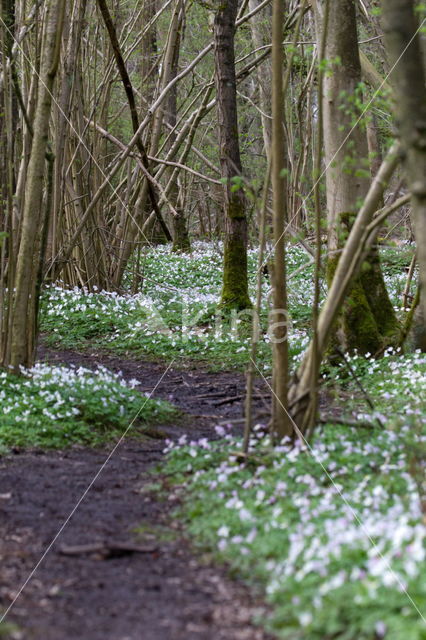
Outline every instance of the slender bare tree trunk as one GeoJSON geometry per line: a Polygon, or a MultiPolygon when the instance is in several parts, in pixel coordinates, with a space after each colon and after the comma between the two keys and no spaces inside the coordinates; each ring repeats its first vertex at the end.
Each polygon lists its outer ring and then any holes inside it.
{"type": "MultiPolygon", "coordinates": [[[[139,130],[139,120],[133,88],[123,57],[121,51],[114,24],[107,5],[106,0],[97,0],[97,1],[109,35],[114,55],[123,85],[127,96],[134,134],[139,130]]],[[[168,241],[172,240],[170,233],[164,221],[158,206],[157,197],[156,193],[151,181],[148,180],[147,188],[152,207],[162,228],[168,241]]],[[[149,160],[140,134],[135,142],[144,166],[149,173],[149,160]]]]}
{"type": "Polygon", "coordinates": [[[288,410],[288,330],[285,234],[285,226],[287,219],[287,200],[285,171],[287,167],[284,134],[283,56],[282,38],[284,19],[284,8],[282,0],[274,0],[273,5],[272,30],[272,174],[273,200],[273,214],[274,264],[272,276],[273,286],[273,300],[272,321],[271,325],[273,346],[273,389],[274,393],[273,402],[272,428],[274,436],[279,440],[286,436],[290,436],[293,431],[288,410]]]}
{"type": "MultiPolygon", "coordinates": [[[[265,154],[269,157],[271,148],[272,124],[270,116],[271,110],[271,93],[272,81],[271,64],[269,56],[263,64],[258,67],[255,72],[258,86],[259,104],[261,115],[262,129],[265,154]]],[[[260,13],[256,19],[250,21],[250,27],[254,46],[259,50],[269,44],[271,40],[270,22],[271,18],[271,11],[270,6],[266,6],[260,13]]],[[[260,3],[260,0],[249,0],[249,8],[251,12],[256,9],[260,3]]]]}
{"type": "MultiPolygon", "coordinates": [[[[155,80],[158,70],[157,57],[158,59],[157,42],[157,30],[154,22],[146,31],[141,41],[141,64],[142,86],[142,97],[143,103],[142,112],[145,116],[147,109],[152,102],[154,97],[155,85],[155,80]]],[[[155,13],[156,0],[143,0],[143,7],[141,17],[141,26],[144,31],[146,26],[153,20],[155,13]]]]}
{"type": "Polygon", "coordinates": [[[13,224],[14,150],[15,142],[14,130],[12,82],[10,62],[15,24],[15,0],[2,0],[0,13],[3,22],[0,26],[0,37],[2,72],[2,85],[0,91],[0,108],[3,115],[0,119],[0,362],[7,360],[10,349],[10,342],[8,338],[11,319],[11,304],[15,261],[13,224]]]}
{"type": "Polygon", "coordinates": [[[11,348],[10,364],[17,373],[21,365],[30,366],[33,362],[34,354],[36,295],[36,276],[38,272],[43,229],[47,221],[44,218],[43,193],[48,135],[54,81],[59,63],[65,4],[65,0],[50,0],[46,5],[45,21],[41,60],[39,89],[34,124],[34,132],[28,169],[21,235],[16,266],[15,293],[12,315],[11,348]]]}
{"type": "MultiPolygon", "coordinates": [[[[172,215],[171,220],[173,231],[173,251],[190,251],[190,242],[185,214],[180,191],[178,176],[177,172],[173,168],[170,172],[170,179],[167,191],[170,199],[176,211],[177,215],[172,215]]],[[[179,59],[184,19],[184,3],[180,0],[177,4],[174,16],[175,23],[173,26],[175,32],[170,34],[170,53],[168,63],[168,82],[176,76],[178,72],[179,59]]],[[[177,85],[174,85],[165,101],[164,108],[164,122],[171,132],[168,136],[168,140],[166,146],[167,150],[172,148],[177,136],[174,130],[177,123],[177,85]]]]}
{"type": "Polygon", "coordinates": [[[78,56],[82,37],[84,13],[86,4],[83,0],[75,0],[68,9],[69,14],[66,20],[64,28],[64,39],[66,43],[61,78],[58,82],[60,89],[58,100],[60,107],[56,112],[55,133],[55,171],[52,218],[50,228],[50,233],[47,260],[54,260],[58,250],[58,243],[60,239],[60,220],[63,215],[63,207],[66,190],[65,172],[66,166],[65,162],[67,143],[70,133],[69,121],[71,116],[72,105],[75,95],[76,77],[79,72],[78,56]]]}

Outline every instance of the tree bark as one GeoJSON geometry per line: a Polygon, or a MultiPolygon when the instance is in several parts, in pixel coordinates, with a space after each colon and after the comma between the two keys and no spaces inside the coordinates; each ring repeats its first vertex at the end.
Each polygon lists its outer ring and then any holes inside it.
{"type": "Polygon", "coordinates": [[[12,298],[15,256],[14,246],[15,242],[13,230],[13,196],[15,177],[14,163],[15,139],[15,123],[12,87],[13,69],[10,64],[13,40],[13,33],[15,29],[15,0],[2,1],[1,6],[1,15],[3,23],[0,27],[0,41],[2,61],[2,82],[0,88],[0,107],[2,114],[0,121],[0,363],[8,359],[10,350],[10,342],[8,338],[11,319],[11,306],[10,302],[12,298]]]}
{"type": "Polygon", "coordinates": [[[275,437],[280,440],[286,436],[291,436],[293,431],[288,410],[288,329],[285,241],[285,227],[287,220],[287,200],[285,170],[287,166],[286,159],[284,133],[283,58],[282,38],[284,19],[284,9],[282,0],[274,0],[273,5],[272,28],[272,176],[273,198],[273,215],[274,227],[273,232],[275,252],[273,274],[273,299],[272,322],[273,333],[272,337],[273,345],[273,402],[272,427],[275,437]]]}
{"type": "MultiPolygon", "coordinates": [[[[187,223],[181,196],[178,175],[176,171],[172,168],[169,173],[170,177],[167,190],[169,198],[175,208],[177,215],[171,218],[173,230],[173,252],[185,252],[189,251],[191,247],[187,223]]],[[[184,3],[180,0],[178,1],[173,17],[174,21],[174,33],[170,33],[170,54],[168,58],[167,82],[177,76],[179,62],[180,48],[183,35],[184,13],[184,3]]],[[[168,152],[172,148],[177,136],[174,131],[177,121],[177,85],[174,85],[164,103],[164,122],[171,131],[168,137],[166,148],[168,152]]]]}
{"type": "Polygon", "coordinates": [[[246,206],[244,194],[241,188],[233,189],[231,179],[242,175],[238,131],[234,43],[235,27],[238,5],[238,0],[224,0],[216,11],[214,21],[215,80],[217,95],[217,105],[221,174],[224,181],[225,231],[224,250],[223,283],[221,302],[222,309],[236,309],[241,310],[252,306],[248,294],[247,261],[247,229],[246,206]]]}
{"type": "MultiPolygon", "coordinates": [[[[272,134],[272,123],[269,115],[271,112],[271,94],[272,80],[271,63],[268,57],[265,62],[256,69],[256,80],[258,84],[259,102],[261,113],[261,118],[263,137],[265,155],[269,158],[272,134]]],[[[268,45],[271,40],[270,22],[271,18],[271,9],[267,5],[260,13],[257,19],[250,21],[250,26],[253,43],[256,49],[260,49],[268,45]]],[[[261,0],[249,0],[249,7],[250,11],[254,11],[259,5],[261,0]]]]}
{"type": "Polygon", "coordinates": [[[43,214],[43,189],[45,169],[45,158],[47,146],[53,87],[59,61],[65,4],[65,0],[52,0],[47,3],[41,60],[39,89],[34,124],[34,132],[28,169],[21,235],[16,267],[15,292],[12,315],[10,363],[14,371],[18,373],[21,366],[29,366],[33,363],[36,314],[36,276],[38,272],[43,228],[46,223],[43,214]]]}
{"type": "MultiPolygon", "coordinates": [[[[355,216],[366,196],[371,178],[365,125],[361,117],[362,111],[360,90],[361,68],[358,46],[355,0],[341,0],[338,11],[331,11],[329,33],[326,48],[326,58],[331,68],[324,78],[324,140],[326,176],[328,239],[328,282],[330,287],[344,242],[350,230],[355,216]]],[[[385,343],[390,343],[397,338],[399,327],[383,280],[377,248],[367,257],[361,276],[354,281],[347,300],[335,327],[335,342],[343,349],[375,353],[381,349],[385,343]]]]}
{"type": "Polygon", "coordinates": [[[418,25],[415,15],[415,4],[413,0],[387,0],[382,2],[383,20],[385,40],[391,66],[391,83],[394,89],[395,98],[394,107],[401,140],[404,167],[408,186],[411,193],[412,213],[417,249],[420,283],[423,294],[420,300],[423,310],[423,318],[426,318],[426,247],[426,69],[423,61],[419,38],[417,31],[418,25]]]}

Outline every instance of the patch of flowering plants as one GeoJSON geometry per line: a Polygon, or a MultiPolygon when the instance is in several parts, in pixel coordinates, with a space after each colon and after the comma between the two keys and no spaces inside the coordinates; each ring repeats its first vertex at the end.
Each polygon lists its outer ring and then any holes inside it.
{"type": "MultiPolygon", "coordinates": [[[[49,335],[49,339],[66,347],[84,346],[87,341],[122,353],[145,354],[163,358],[191,358],[219,363],[223,366],[245,366],[248,360],[251,316],[243,312],[224,320],[218,308],[222,283],[222,260],[220,249],[209,243],[197,242],[190,255],[172,253],[169,246],[160,246],[147,250],[139,266],[141,277],[140,291],[135,294],[119,294],[102,291],[92,292],[78,288],[68,289],[58,284],[45,289],[42,300],[41,329],[49,335]]],[[[312,268],[304,251],[294,246],[289,253],[289,272],[295,272],[306,264],[302,277],[295,277],[292,281],[290,300],[292,316],[290,325],[291,337],[291,355],[297,358],[306,346],[312,298],[311,276],[312,268]]],[[[260,320],[262,334],[259,346],[260,360],[266,370],[270,369],[270,345],[267,333],[267,321],[270,287],[266,280],[264,286],[264,300],[260,320]]],[[[249,251],[249,271],[250,295],[254,300],[257,263],[257,248],[249,251]]]]}
{"type": "Polygon", "coordinates": [[[403,354],[390,348],[384,354],[383,358],[374,359],[368,353],[366,357],[355,354],[346,356],[346,362],[328,371],[326,385],[347,393],[346,408],[351,407],[355,418],[371,420],[378,419],[381,423],[392,422],[396,416],[403,417],[407,419],[420,419],[425,417],[426,356],[419,351],[403,354]],[[360,390],[354,374],[368,394],[370,401],[375,409],[366,409],[366,401],[365,396],[360,390]]]}
{"type": "Polygon", "coordinates": [[[168,403],[148,398],[134,390],[139,381],[126,382],[121,375],[115,374],[102,367],[94,371],[80,367],[51,366],[46,364],[36,364],[32,369],[23,370],[20,378],[0,371],[0,444],[3,448],[10,446],[28,446],[61,447],[76,442],[95,444],[118,436],[137,415],[137,424],[146,421],[157,421],[173,414],[174,410],[168,403]]]}
{"type": "Polygon", "coordinates": [[[168,443],[168,473],[174,474],[178,494],[184,497],[184,511],[189,531],[201,545],[210,549],[243,577],[262,582],[268,601],[274,606],[271,618],[264,623],[281,638],[291,640],[376,640],[383,637],[389,640],[425,640],[426,630],[423,616],[426,608],[426,527],[417,480],[409,473],[410,453],[406,443],[411,439],[410,426],[362,435],[330,425],[320,434],[311,450],[303,446],[292,448],[285,442],[272,449],[267,441],[252,442],[253,465],[244,466],[229,452],[240,448],[240,440],[227,434],[220,441],[168,443]]]}
{"type": "MultiPolygon", "coordinates": [[[[42,301],[41,328],[49,334],[49,339],[66,347],[84,346],[87,342],[123,353],[138,355],[151,355],[157,358],[189,358],[208,361],[211,365],[246,367],[249,355],[250,314],[243,312],[224,321],[218,308],[222,284],[222,248],[220,244],[194,241],[191,254],[172,253],[170,246],[162,245],[146,249],[137,267],[140,281],[138,293],[134,294],[64,288],[60,283],[45,289],[42,301]]],[[[313,294],[313,269],[310,256],[298,246],[290,246],[287,257],[289,284],[289,349],[293,362],[297,363],[309,340],[313,294]]],[[[391,298],[396,306],[400,304],[405,275],[398,249],[385,249],[384,273],[391,298]]],[[[270,303],[270,285],[267,277],[262,285],[264,293],[260,319],[259,364],[266,372],[270,370],[270,342],[267,331],[267,320],[270,303]]],[[[251,299],[255,300],[258,248],[248,251],[249,285],[251,299]]],[[[131,265],[123,283],[130,288],[133,265],[131,265]]],[[[403,258],[405,262],[410,260],[411,250],[408,246],[403,258]]]]}
{"type": "Polygon", "coordinates": [[[189,531],[200,545],[211,550],[244,578],[261,583],[272,607],[272,616],[263,623],[284,640],[426,640],[426,534],[425,497],[426,421],[424,395],[426,376],[426,359],[420,352],[404,356],[388,351],[382,360],[352,356],[350,363],[374,405],[374,410],[362,410],[359,391],[343,365],[336,375],[347,392],[346,410],[352,409],[352,419],[368,426],[347,427],[329,423],[318,429],[313,445],[283,443],[273,448],[268,438],[257,438],[256,433],[265,429],[255,428],[251,444],[251,460],[246,466],[239,461],[240,439],[232,434],[232,427],[217,426],[218,440],[193,442],[183,437],[180,442],[167,444],[167,479],[172,478],[189,531]]]}

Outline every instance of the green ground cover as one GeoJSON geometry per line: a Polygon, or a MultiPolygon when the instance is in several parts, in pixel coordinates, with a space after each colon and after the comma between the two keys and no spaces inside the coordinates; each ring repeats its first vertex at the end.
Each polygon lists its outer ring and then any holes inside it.
{"type": "Polygon", "coordinates": [[[143,433],[143,424],[164,421],[177,413],[168,403],[146,397],[133,389],[137,381],[128,381],[104,368],[99,368],[95,371],[82,368],[36,364],[31,370],[23,370],[22,378],[0,371],[0,449],[6,450],[10,447],[30,446],[59,448],[76,443],[96,445],[118,438],[134,419],[135,427],[142,426],[136,433],[143,433]]]}
{"type": "Polygon", "coordinates": [[[229,565],[237,574],[263,587],[272,606],[272,617],[263,623],[280,638],[291,640],[424,640],[426,636],[425,614],[426,606],[426,538],[424,473],[426,454],[426,407],[424,401],[426,357],[418,352],[404,357],[388,352],[380,362],[353,356],[351,365],[374,404],[374,411],[366,410],[360,398],[359,389],[343,366],[335,374],[344,393],[346,414],[353,419],[370,424],[371,428],[351,428],[330,423],[319,429],[311,447],[282,445],[273,448],[267,439],[256,439],[256,432],[264,430],[264,425],[255,426],[252,441],[252,462],[245,466],[237,461],[241,443],[226,427],[217,426],[218,441],[168,443],[166,468],[162,467],[159,474],[166,474],[165,489],[176,493],[181,505],[177,511],[198,545],[229,565]]]}
{"type": "MultiPolygon", "coordinates": [[[[222,273],[222,258],[219,246],[203,242],[196,242],[190,255],[172,253],[169,245],[147,249],[138,268],[141,276],[140,292],[136,294],[100,292],[91,293],[81,289],[65,289],[60,286],[51,286],[43,293],[41,327],[51,343],[67,347],[97,346],[125,354],[166,359],[195,359],[207,362],[210,366],[245,368],[248,358],[250,328],[247,314],[236,315],[226,322],[222,320],[218,304],[220,297],[222,273]]],[[[313,268],[305,251],[297,246],[291,246],[288,255],[290,330],[289,348],[292,360],[295,364],[309,341],[310,318],[313,295],[313,268]]],[[[387,248],[383,251],[385,277],[390,294],[395,306],[399,306],[406,275],[404,267],[410,261],[411,247],[403,248],[387,248]]],[[[264,292],[261,316],[262,335],[259,345],[259,362],[264,371],[270,371],[270,343],[267,331],[270,286],[268,280],[264,278],[264,292]]],[[[251,299],[254,301],[258,250],[249,250],[249,278],[251,299]]]]}
{"type": "MultiPolygon", "coordinates": [[[[424,401],[426,362],[423,353],[398,353],[388,350],[380,360],[353,354],[338,366],[326,365],[323,383],[331,402],[354,427],[328,422],[320,427],[310,448],[282,443],[274,449],[267,438],[256,437],[265,430],[265,425],[256,425],[252,438],[250,463],[242,466],[236,453],[242,445],[227,426],[216,426],[219,440],[192,442],[186,436],[166,446],[166,466],[159,471],[164,490],[177,494],[180,505],[176,516],[183,519],[195,543],[229,565],[233,572],[262,586],[272,608],[272,616],[263,623],[285,640],[426,640],[424,613],[426,605],[425,559],[426,543],[424,470],[426,409],[424,401]]],[[[221,249],[207,243],[195,243],[192,255],[171,254],[167,246],[147,250],[140,267],[142,284],[139,294],[95,292],[52,286],[44,291],[42,305],[42,328],[51,342],[73,348],[89,345],[135,356],[202,361],[219,368],[246,367],[250,328],[242,316],[224,325],[217,311],[221,285],[221,249]]],[[[100,384],[99,393],[88,391],[96,418],[74,414],[77,395],[73,383],[67,390],[65,404],[57,403],[54,384],[38,409],[34,441],[38,445],[53,432],[62,444],[70,437],[58,422],[82,432],[81,441],[94,442],[103,436],[103,425],[115,420],[126,422],[142,401],[124,381],[107,382],[118,387],[117,398],[100,384]]],[[[313,272],[305,252],[293,246],[289,253],[290,288],[290,354],[295,365],[309,340],[313,272]]],[[[411,247],[383,249],[384,275],[395,309],[400,307],[411,247]]],[[[11,439],[18,438],[28,399],[13,405],[15,397],[28,398],[24,385],[8,375],[2,389],[11,388],[5,407],[15,407],[15,424],[11,421],[11,439]]],[[[270,344],[267,329],[269,283],[265,279],[259,363],[266,375],[270,372],[270,344]]],[[[258,251],[249,254],[250,290],[253,300],[258,251]]],[[[142,412],[146,420],[171,409],[153,404],[153,414],[142,412]]],[[[41,385],[34,372],[27,384],[41,385]]]]}

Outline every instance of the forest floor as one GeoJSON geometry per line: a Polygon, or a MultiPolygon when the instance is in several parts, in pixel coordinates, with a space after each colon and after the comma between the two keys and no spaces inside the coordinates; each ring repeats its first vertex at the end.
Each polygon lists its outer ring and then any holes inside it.
{"type": "MultiPolygon", "coordinates": [[[[242,584],[228,576],[225,569],[212,565],[209,556],[191,549],[178,522],[173,519],[174,501],[154,497],[149,488],[152,478],[149,472],[162,459],[163,441],[155,438],[128,438],[120,444],[68,522],[68,518],[106,460],[111,448],[91,448],[75,445],[65,451],[17,450],[1,459],[0,526],[0,605],[6,610],[65,522],[65,527],[17,599],[6,619],[12,626],[4,637],[10,640],[190,640],[194,639],[261,640],[268,636],[252,624],[253,616],[265,611],[261,601],[242,584]],[[71,547],[104,544],[107,548],[89,552],[71,547]],[[118,550],[113,546],[123,544],[129,549],[118,550]],[[77,555],[63,555],[73,550],[77,555]]],[[[199,368],[171,368],[161,380],[165,367],[157,363],[123,360],[114,356],[42,349],[38,358],[50,362],[92,368],[101,363],[113,371],[121,370],[125,379],[136,378],[140,381],[139,390],[150,392],[161,379],[154,395],[172,401],[184,414],[173,424],[161,426],[158,430],[174,440],[185,432],[193,439],[215,437],[213,426],[219,420],[230,420],[240,417],[244,377],[235,373],[210,373],[199,368]]]]}
{"type": "MultiPolygon", "coordinates": [[[[267,638],[254,621],[282,640],[380,640],[426,640],[426,585],[423,568],[426,557],[426,529],[424,492],[426,359],[420,351],[387,349],[381,358],[350,353],[338,364],[325,363],[321,373],[320,417],[312,443],[271,442],[268,433],[270,390],[260,382],[271,377],[271,346],[268,333],[267,281],[260,322],[265,331],[260,341],[249,459],[241,461],[242,404],[250,345],[246,322],[236,316],[223,323],[216,313],[222,278],[222,257],[212,245],[198,242],[191,256],[172,254],[167,246],[146,252],[143,258],[144,281],[138,294],[89,291],[55,285],[43,291],[40,328],[45,337],[37,365],[17,376],[0,371],[0,617],[13,604],[5,619],[16,624],[13,631],[0,624],[0,638],[10,640],[96,640],[208,638],[267,638]],[[42,557],[43,561],[19,597],[20,590],[42,557]],[[255,586],[252,592],[238,580],[255,586]]],[[[291,265],[289,350],[292,370],[297,366],[310,339],[312,280],[304,252],[295,247],[289,254],[291,265]]],[[[388,287],[399,318],[404,318],[400,303],[413,248],[385,248],[382,256],[388,287]]],[[[258,255],[254,249],[249,255],[251,293],[253,299],[258,255]]]]}

